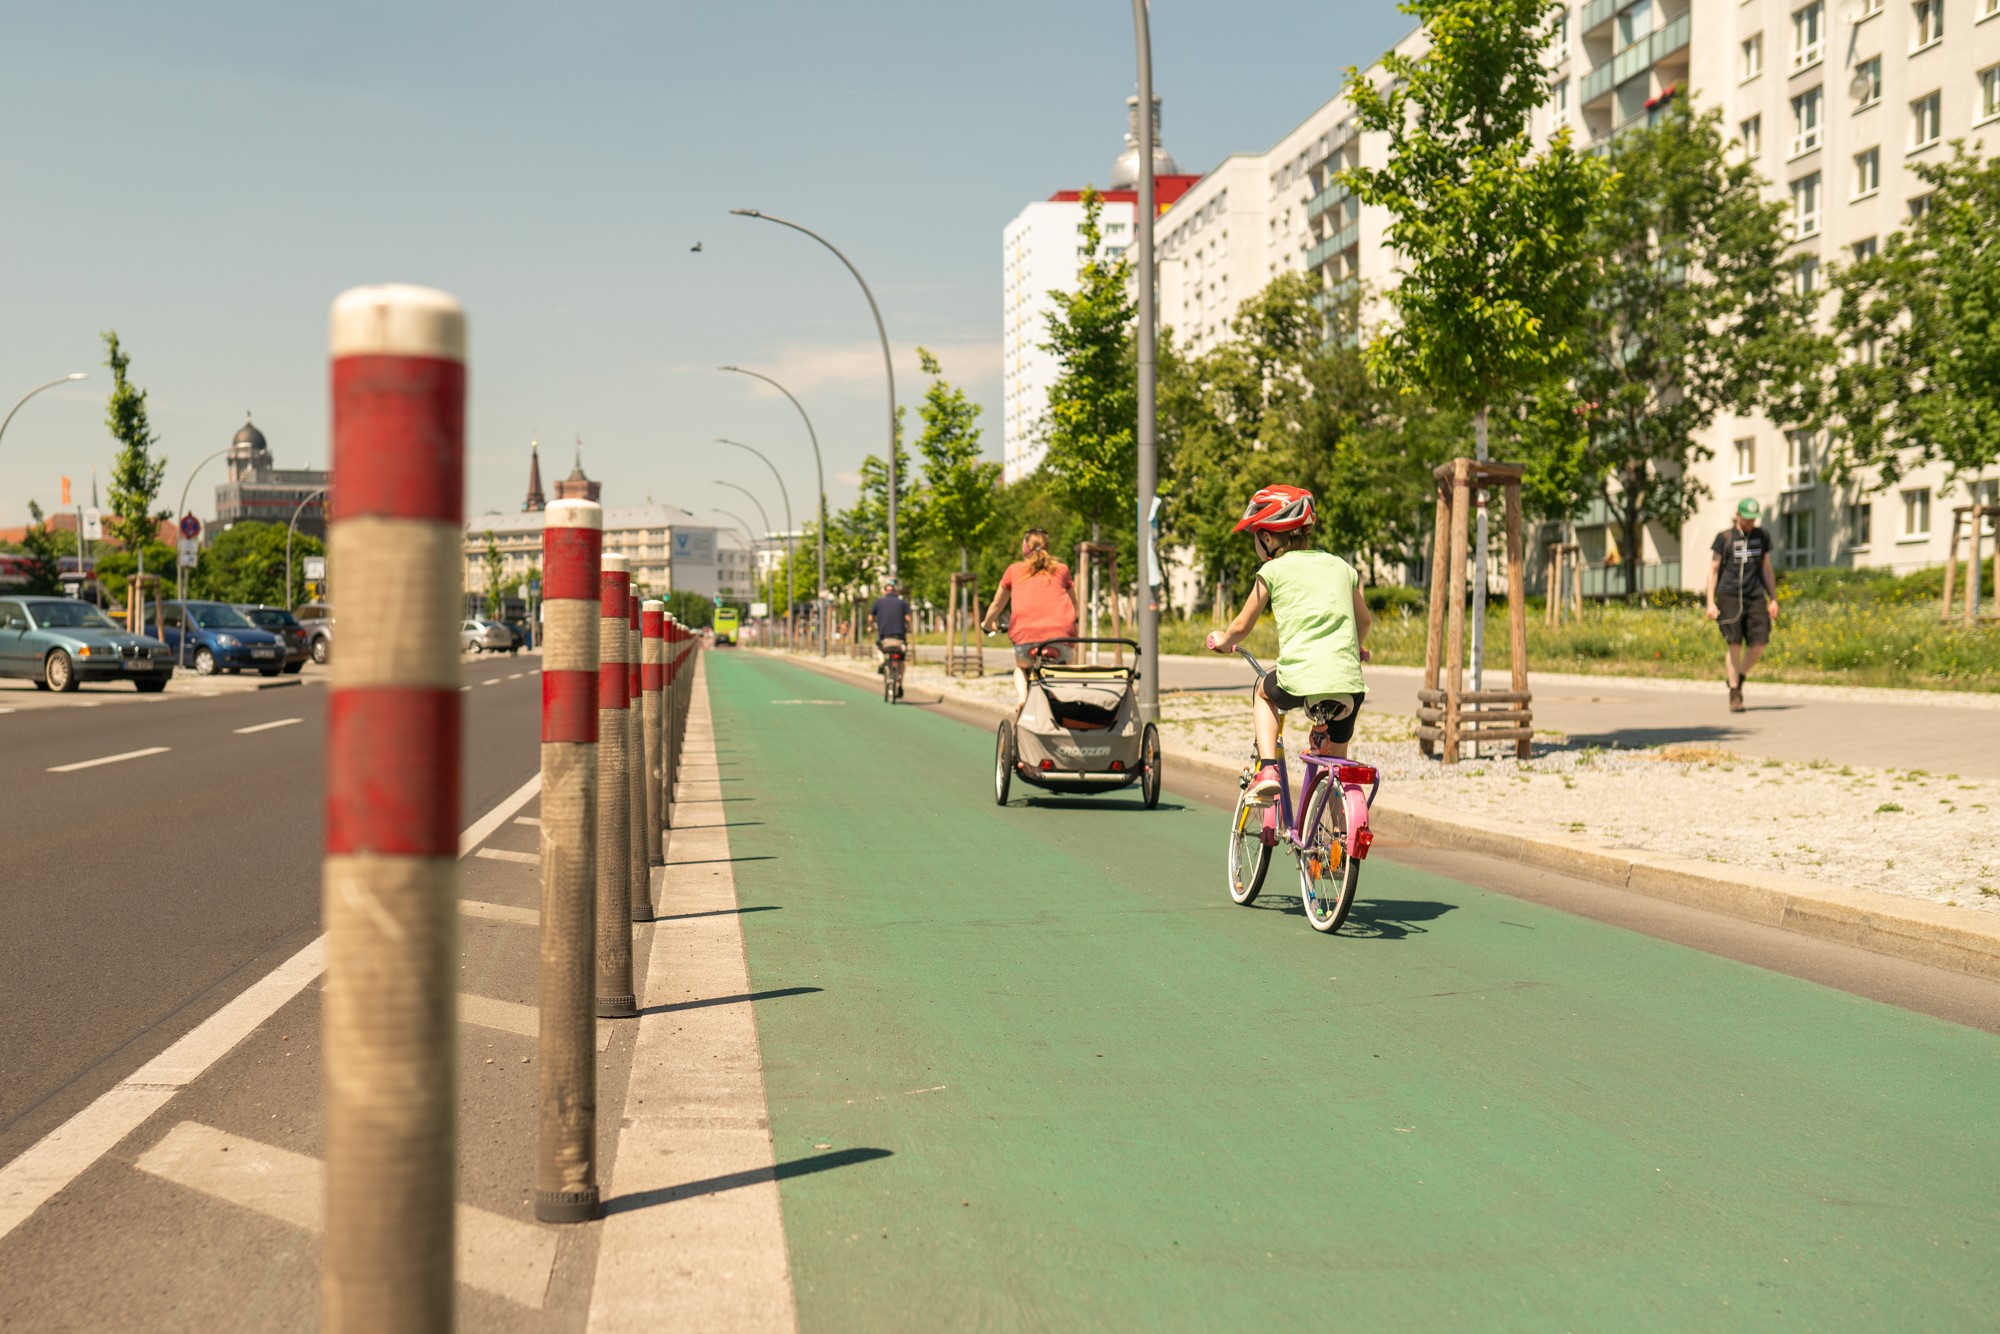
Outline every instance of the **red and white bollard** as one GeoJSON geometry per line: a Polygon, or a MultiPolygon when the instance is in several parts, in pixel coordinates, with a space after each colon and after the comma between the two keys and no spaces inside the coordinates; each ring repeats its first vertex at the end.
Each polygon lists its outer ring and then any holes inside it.
{"type": "Polygon", "coordinates": [[[629,799],[630,921],[649,922],[653,916],[650,887],[649,837],[647,831],[647,781],[643,721],[643,658],[641,624],[641,599],[634,592],[628,599],[628,656],[627,763],[629,799]]]}
{"type": "Polygon", "coordinates": [[[541,870],[538,1058],[539,1105],[535,1216],[543,1222],[579,1222],[597,1218],[600,1200],[595,1170],[596,1067],[594,1003],[596,934],[601,506],[588,500],[558,500],[546,508],[544,529],[540,834],[541,870]]]}
{"type": "Polygon", "coordinates": [[[642,706],[641,711],[646,784],[646,841],[649,865],[662,865],[664,851],[661,816],[663,643],[664,602],[649,600],[643,603],[641,614],[642,651],[642,706]]]}
{"type": "Polygon", "coordinates": [[[455,629],[461,617],[466,327],[459,302],[434,289],[387,284],[344,291],[331,306],[332,452],[330,555],[341,576],[342,652],[332,666],[327,745],[323,912],[329,952],[323,1002],[326,1173],[322,1328],[335,1333],[449,1330],[455,1323],[455,1267],[460,671],[455,629]]]}
{"type": "Polygon", "coordinates": [[[630,777],[627,770],[629,683],[627,636],[630,583],[629,562],[625,555],[608,553],[601,556],[599,642],[597,867],[596,932],[597,936],[596,991],[597,1016],[603,1018],[634,1017],[637,1013],[633,982],[630,913],[630,777]]]}

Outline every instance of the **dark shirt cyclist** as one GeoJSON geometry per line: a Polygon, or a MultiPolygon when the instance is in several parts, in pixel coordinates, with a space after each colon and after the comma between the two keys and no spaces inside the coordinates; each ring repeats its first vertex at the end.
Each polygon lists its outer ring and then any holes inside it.
{"type": "Polygon", "coordinates": [[[869,614],[874,630],[878,650],[903,647],[907,640],[912,613],[911,605],[902,595],[899,582],[893,578],[885,583],[885,592],[872,605],[869,614]]]}
{"type": "Polygon", "coordinates": [[[1779,609],[1770,554],[1774,546],[1768,533],[1758,524],[1762,506],[1752,497],[1739,502],[1734,523],[1718,535],[1712,545],[1712,558],[1706,593],[1706,611],[1709,619],[1716,621],[1725,642],[1725,675],[1731,712],[1744,711],[1743,687],[1749,673],[1764,653],[1779,609]]]}

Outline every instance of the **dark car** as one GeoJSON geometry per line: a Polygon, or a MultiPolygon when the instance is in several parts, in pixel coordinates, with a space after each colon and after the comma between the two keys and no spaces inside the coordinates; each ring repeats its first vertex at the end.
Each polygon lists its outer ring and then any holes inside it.
{"type": "Polygon", "coordinates": [[[284,671],[288,674],[298,674],[312,655],[310,634],[293,613],[285,609],[256,604],[235,604],[235,608],[256,626],[278,636],[285,647],[284,671]]]}
{"type": "Polygon", "coordinates": [[[170,647],[149,636],[127,632],[90,604],[67,598],[44,596],[0,597],[0,675],[32,678],[41,689],[73,692],[82,681],[131,680],[139,691],[149,693],[161,691],[174,672],[170,647]]]}
{"type": "Polygon", "coordinates": [[[331,608],[323,604],[306,604],[296,609],[296,614],[301,626],[307,633],[310,656],[316,664],[324,666],[330,661],[331,641],[333,631],[334,617],[331,608]]]}
{"type": "Polygon", "coordinates": [[[281,639],[270,631],[257,628],[245,615],[226,602],[169,602],[161,603],[158,614],[165,641],[174,652],[176,661],[185,661],[200,676],[254,669],[261,675],[275,677],[283,670],[287,651],[281,639]]]}
{"type": "Polygon", "coordinates": [[[532,626],[525,617],[510,617],[501,621],[513,635],[515,649],[534,647],[532,626]]]}

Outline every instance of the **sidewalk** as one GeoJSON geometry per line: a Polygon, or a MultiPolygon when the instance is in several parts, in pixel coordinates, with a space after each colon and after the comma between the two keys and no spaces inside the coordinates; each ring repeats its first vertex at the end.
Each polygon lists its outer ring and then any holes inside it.
{"type": "MultiPolygon", "coordinates": [[[[1393,688],[1373,694],[1357,735],[1356,754],[1385,773],[1378,828],[1389,836],[1484,851],[1756,921],[1842,940],[1915,961],[2000,979],[2000,850],[1991,834],[2000,805],[2000,782],[1926,772],[1746,759],[1714,743],[1609,750],[1582,738],[1551,734],[1525,764],[1509,758],[1443,765],[1418,754],[1412,716],[1374,708],[1393,688]]],[[[1162,696],[1162,738],[1170,766],[1194,766],[1233,781],[1250,746],[1247,694],[1200,691],[1162,696]]],[[[918,664],[909,675],[910,694],[947,699],[996,719],[1012,710],[1009,677],[946,678],[939,667],[918,664]]],[[[800,658],[801,664],[873,687],[873,672],[838,659],[800,658]]]]}

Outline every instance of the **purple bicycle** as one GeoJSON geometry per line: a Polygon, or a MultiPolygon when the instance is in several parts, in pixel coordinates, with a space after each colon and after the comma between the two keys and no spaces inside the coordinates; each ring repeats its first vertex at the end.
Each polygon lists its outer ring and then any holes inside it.
{"type": "MultiPolygon", "coordinates": [[[[1304,913],[1311,927],[1323,933],[1336,933],[1348,915],[1356,895],[1361,864],[1373,843],[1368,814],[1380,786],[1380,775],[1374,767],[1344,758],[1303,753],[1304,777],[1296,820],[1281,735],[1277,752],[1280,789],[1276,803],[1254,801],[1247,790],[1254,774],[1247,769],[1239,781],[1243,789],[1233,814],[1227,860],[1230,898],[1240,906],[1253,903],[1261,890],[1273,850],[1281,838],[1288,842],[1297,862],[1304,913]]],[[[1261,678],[1267,673],[1257,659],[1239,647],[1237,651],[1261,678]]]]}

